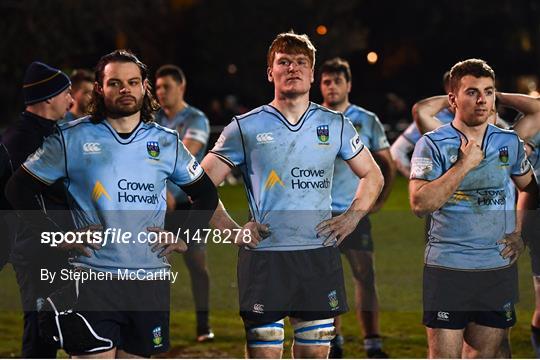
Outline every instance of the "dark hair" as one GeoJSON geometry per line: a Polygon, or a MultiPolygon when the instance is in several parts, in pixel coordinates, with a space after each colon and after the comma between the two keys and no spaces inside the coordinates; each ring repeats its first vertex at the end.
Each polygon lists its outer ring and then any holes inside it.
{"type": "Polygon", "coordinates": [[[312,67],[315,65],[315,55],[316,49],[306,34],[298,35],[292,30],[286,33],[281,33],[276,36],[269,48],[267,55],[267,63],[268,67],[272,67],[276,52],[277,53],[302,54],[308,57],[312,67]]]}
{"type": "MultiPolygon", "coordinates": [[[[131,52],[128,50],[122,49],[120,50],[116,50],[102,57],[98,62],[95,69],[95,80],[99,86],[103,86],[104,70],[107,64],[115,62],[123,63],[127,63],[131,62],[137,65],[140,69],[142,81],[148,80],[148,67],[143,63],[131,52]]],[[[159,105],[152,95],[150,82],[148,83],[143,100],[143,104],[141,110],[141,120],[144,122],[150,122],[154,121],[154,112],[159,109],[159,105]]],[[[93,122],[100,122],[105,118],[107,113],[103,97],[102,95],[98,93],[96,87],[94,87],[89,110],[93,122]]]]}
{"type": "Polygon", "coordinates": [[[456,92],[459,87],[461,78],[468,75],[471,75],[477,78],[484,77],[488,77],[495,81],[495,74],[493,70],[484,60],[478,59],[468,59],[457,63],[451,68],[450,73],[450,85],[451,91],[456,92]]]}
{"type": "Polygon", "coordinates": [[[84,69],[75,69],[71,74],[70,78],[72,85],[72,89],[74,90],[78,90],[83,82],[89,82],[93,84],[95,80],[94,75],[90,70],[84,69]]]}
{"type": "Polygon", "coordinates": [[[324,74],[337,74],[342,73],[344,76],[347,82],[350,82],[352,78],[350,67],[348,61],[338,57],[328,60],[323,63],[320,69],[320,78],[324,74]]]}
{"type": "Polygon", "coordinates": [[[156,80],[159,78],[167,76],[171,76],[176,82],[180,84],[184,84],[186,81],[185,75],[181,68],[175,65],[171,64],[167,64],[162,66],[156,71],[155,76],[156,80]]]}

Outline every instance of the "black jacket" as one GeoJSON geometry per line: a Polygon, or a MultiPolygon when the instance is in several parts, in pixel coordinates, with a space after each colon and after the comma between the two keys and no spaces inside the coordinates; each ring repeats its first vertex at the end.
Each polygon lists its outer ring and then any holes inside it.
{"type": "MultiPolygon", "coordinates": [[[[18,169],[30,155],[36,151],[43,143],[44,139],[55,131],[56,122],[41,117],[35,114],[25,111],[20,115],[20,119],[7,129],[2,136],[2,142],[6,147],[14,172],[18,169]]],[[[40,234],[34,233],[21,221],[16,227],[16,237],[11,250],[10,261],[15,265],[41,265],[40,260],[65,263],[67,256],[57,249],[51,249],[46,245],[40,244],[40,234]]],[[[62,182],[58,181],[43,192],[40,201],[45,210],[52,213],[51,217],[66,230],[73,229],[72,221],[68,211],[66,193],[62,182]]]]}

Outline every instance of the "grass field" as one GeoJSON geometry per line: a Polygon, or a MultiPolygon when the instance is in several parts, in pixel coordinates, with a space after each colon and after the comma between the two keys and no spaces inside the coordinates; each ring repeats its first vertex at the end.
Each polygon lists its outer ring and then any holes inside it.
{"type": "MultiPolygon", "coordinates": [[[[406,358],[422,358],[426,356],[426,345],[424,329],[421,323],[421,284],[423,249],[423,220],[417,218],[409,211],[405,178],[398,178],[390,198],[382,211],[372,217],[378,289],[381,303],[381,327],[387,352],[393,357],[406,358]]],[[[234,358],[243,357],[244,335],[242,323],[237,313],[236,262],[236,247],[210,244],[208,249],[209,265],[211,273],[211,323],[217,338],[213,343],[199,344],[194,342],[194,316],[187,272],[180,257],[176,257],[173,266],[180,274],[180,279],[172,288],[171,340],[172,348],[166,357],[198,358],[234,358]]],[[[18,304],[18,290],[12,270],[9,266],[0,273],[0,309],[14,309],[0,311],[0,357],[17,357],[20,353],[20,342],[22,331],[22,316],[12,304],[18,304]]],[[[518,322],[512,331],[511,339],[514,357],[529,358],[534,357],[529,340],[529,323],[534,303],[529,258],[527,254],[520,259],[520,277],[521,301],[518,307],[518,322]]],[[[361,338],[354,315],[351,311],[343,317],[343,331],[346,338],[345,357],[361,359],[364,355],[361,338]]],[[[220,194],[227,207],[234,210],[234,215],[241,220],[246,220],[246,206],[244,192],[241,186],[220,188],[220,194]]],[[[344,264],[350,308],[354,304],[352,296],[353,291],[349,266],[344,264]]],[[[285,356],[290,358],[291,333],[288,329],[285,356]]]]}

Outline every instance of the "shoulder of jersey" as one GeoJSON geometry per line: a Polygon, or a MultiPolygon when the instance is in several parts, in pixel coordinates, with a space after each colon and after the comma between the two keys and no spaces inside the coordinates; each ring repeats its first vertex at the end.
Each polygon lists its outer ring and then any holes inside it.
{"type": "Polygon", "coordinates": [[[459,135],[456,130],[452,127],[450,123],[441,126],[438,128],[429,132],[425,133],[424,136],[426,136],[433,140],[440,140],[445,138],[454,137],[458,137],[459,139],[459,135]]]}
{"type": "Polygon", "coordinates": [[[189,105],[188,109],[189,111],[191,116],[203,117],[206,118],[206,116],[204,112],[197,108],[193,106],[189,105]]]}
{"type": "Polygon", "coordinates": [[[161,125],[154,121],[155,122],[148,122],[142,125],[144,127],[150,130],[161,131],[163,131],[172,135],[177,136],[178,136],[177,130],[171,129],[161,125]]]}
{"type": "Polygon", "coordinates": [[[85,124],[91,125],[95,125],[91,120],[91,116],[89,115],[80,118],[59,124],[58,127],[61,131],[63,131],[77,127],[79,126],[77,125],[87,125],[85,124]]]}
{"type": "Polygon", "coordinates": [[[266,105],[262,105],[249,111],[249,112],[243,114],[237,115],[234,118],[238,120],[244,120],[252,118],[257,115],[264,112],[269,113],[271,113],[267,107],[266,105]]]}
{"type": "Polygon", "coordinates": [[[314,110],[318,110],[326,112],[340,116],[343,115],[342,113],[338,111],[332,110],[320,104],[312,103],[311,102],[313,111],[314,110]]]}
{"type": "Polygon", "coordinates": [[[363,118],[367,118],[373,120],[374,120],[378,117],[375,113],[368,110],[362,107],[357,105],[351,104],[344,114],[345,114],[346,117],[350,118],[350,119],[354,117],[363,118]]]}
{"type": "Polygon", "coordinates": [[[488,124],[488,125],[492,130],[495,133],[501,133],[510,135],[514,136],[518,136],[518,134],[512,129],[505,129],[492,124],[488,124]]]}

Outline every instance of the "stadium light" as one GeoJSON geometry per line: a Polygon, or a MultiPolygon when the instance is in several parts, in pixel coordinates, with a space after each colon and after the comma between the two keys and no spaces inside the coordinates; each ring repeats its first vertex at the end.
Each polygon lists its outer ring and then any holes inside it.
{"type": "Polygon", "coordinates": [[[227,68],[227,72],[231,75],[235,75],[236,74],[238,69],[236,65],[234,64],[229,64],[227,68]]]}
{"type": "Polygon", "coordinates": [[[378,54],[376,52],[372,51],[367,54],[367,59],[368,63],[373,64],[375,64],[378,60],[378,54]]]}
{"type": "Polygon", "coordinates": [[[317,25],[316,31],[318,35],[323,36],[327,34],[328,30],[326,26],[324,25],[319,25],[318,27],[317,25]]]}

